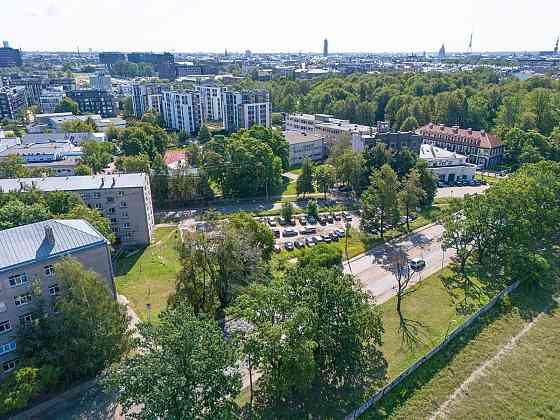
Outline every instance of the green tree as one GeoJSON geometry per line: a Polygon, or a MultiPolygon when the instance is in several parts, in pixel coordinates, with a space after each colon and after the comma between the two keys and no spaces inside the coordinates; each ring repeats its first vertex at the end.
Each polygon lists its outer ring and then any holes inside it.
{"type": "Polygon", "coordinates": [[[304,159],[302,167],[302,174],[298,178],[296,182],[296,187],[297,195],[303,195],[304,199],[307,193],[311,193],[314,191],[313,178],[313,172],[314,168],[313,163],[310,159],[304,159]]]}
{"type": "Polygon", "coordinates": [[[112,371],[107,382],[108,388],[117,393],[117,401],[122,405],[124,414],[132,419],[150,419],[161,418],[177,420],[184,419],[230,419],[237,418],[238,409],[234,399],[241,390],[241,378],[236,369],[238,355],[234,344],[224,340],[222,332],[216,322],[196,316],[188,305],[182,304],[173,309],[167,309],[161,313],[157,324],[143,322],[138,325],[139,339],[135,340],[132,355],[127,358],[112,371]]]}
{"type": "Polygon", "coordinates": [[[293,206],[291,202],[287,201],[282,203],[282,207],[281,212],[282,217],[286,223],[289,223],[293,216],[293,206]]]}
{"type": "Polygon", "coordinates": [[[393,168],[397,173],[400,178],[406,176],[415,165],[417,160],[416,156],[409,148],[405,147],[401,150],[400,150],[395,154],[392,165],[393,168]]]}
{"type": "Polygon", "coordinates": [[[54,215],[59,215],[69,213],[74,207],[79,206],[84,206],[84,203],[78,194],[69,192],[57,191],[48,192],[45,196],[47,205],[50,213],[54,215]]]}
{"type": "Polygon", "coordinates": [[[373,169],[380,169],[384,164],[388,164],[392,167],[393,155],[390,149],[383,143],[378,143],[373,147],[367,147],[364,153],[364,157],[366,162],[366,166],[369,174],[373,173],[373,169]]]}
{"type": "Polygon", "coordinates": [[[10,201],[1,207],[0,208],[0,230],[7,229],[19,226],[33,223],[50,219],[48,209],[43,203],[38,203],[27,205],[17,199],[10,201]]]}
{"type": "Polygon", "coordinates": [[[27,407],[32,398],[36,397],[40,393],[39,374],[39,369],[31,367],[24,367],[18,369],[11,375],[6,378],[0,385],[0,415],[6,416],[17,410],[23,409],[27,407]]]}
{"type": "Polygon", "coordinates": [[[307,249],[305,253],[298,260],[298,267],[306,267],[313,266],[317,268],[337,268],[342,266],[342,253],[340,249],[341,248],[329,246],[326,244],[318,244],[317,246],[307,249]]]}
{"type": "Polygon", "coordinates": [[[201,144],[205,144],[211,139],[211,135],[209,130],[207,126],[206,125],[202,125],[198,133],[198,140],[201,144]]]}
{"type": "Polygon", "coordinates": [[[130,334],[128,330],[128,320],[125,308],[117,303],[114,295],[115,291],[94,272],[85,270],[81,263],[72,259],[66,259],[55,265],[56,278],[61,292],[54,303],[58,314],[52,317],[51,311],[45,302],[39,306],[36,321],[25,324],[18,332],[18,350],[22,358],[35,366],[43,366],[47,365],[55,367],[61,372],[61,376],[67,385],[81,379],[93,377],[116,361],[129,350],[130,334]]]}
{"type": "Polygon", "coordinates": [[[419,159],[416,164],[415,168],[418,172],[420,181],[424,195],[419,204],[423,207],[429,207],[432,205],[437,193],[438,184],[438,180],[432,172],[428,169],[427,162],[423,160],[419,159]]]}
{"type": "Polygon", "coordinates": [[[396,173],[390,166],[386,164],[381,169],[374,171],[371,177],[371,184],[362,196],[362,228],[367,231],[377,231],[383,239],[386,226],[390,225],[395,226],[398,222],[400,217],[398,196],[400,189],[400,183],[396,173]]]}
{"type": "Polygon", "coordinates": [[[336,173],[334,167],[328,164],[324,164],[316,167],[314,177],[315,177],[315,181],[320,192],[324,194],[325,201],[327,197],[327,192],[334,187],[336,180],[336,173]]]}
{"type": "Polygon", "coordinates": [[[61,101],[61,102],[57,104],[54,110],[55,113],[59,113],[70,112],[74,115],[78,115],[79,114],[79,110],[78,105],[75,101],[68,97],[64,97],[61,101]]]}
{"type": "Polygon", "coordinates": [[[410,116],[405,119],[400,127],[401,131],[405,132],[414,131],[419,127],[419,124],[417,120],[414,116],[410,116]]]}
{"type": "Polygon", "coordinates": [[[410,217],[414,209],[418,207],[425,194],[423,190],[419,175],[417,170],[412,169],[402,182],[402,189],[399,193],[399,197],[400,203],[405,212],[407,230],[410,231],[410,217]]]}
{"type": "Polygon", "coordinates": [[[80,164],[76,166],[74,172],[76,176],[83,176],[92,175],[92,169],[88,166],[84,164],[80,164]]]}
{"type": "Polygon", "coordinates": [[[99,173],[111,163],[113,146],[111,143],[105,141],[99,142],[91,140],[87,141],[81,143],[83,154],[81,160],[96,174],[99,173]]]}
{"type": "Polygon", "coordinates": [[[318,208],[317,201],[315,200],[311,200],[308,202],[307,209],[307,215],[311,217],[317,218],[318,216],[318,208]]]}
{"type": "Polygon", "coordinates": [[[122,173],[150,173],[150,161],[148,156],[144,155],[138,155],[136,156],[126,156],[120,157],[115,161],[115,165],[118,171],[122,173]]]}
{"type": "Polygon", "coordinates": [[[256,407],[257,415],[279,418],[342,417],[352,408],[358,395],[383,378],[387,364],[380,349],[383,331],[381,315],[354,277],[344,274],[340,270],[321,268],[311,264],[306,267],[289,270],[285,278],[275,278],[270,283],[252,286],[250,292],[239,297],[231,311],[231,315],[246,320],[254,327],[243,338],[243,351],[261,374],[257,391],[256,407]]]}

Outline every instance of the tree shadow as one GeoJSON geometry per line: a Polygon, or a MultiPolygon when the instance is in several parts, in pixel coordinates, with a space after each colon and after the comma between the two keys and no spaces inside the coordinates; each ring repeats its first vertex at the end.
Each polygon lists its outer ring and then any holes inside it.
{"type": "Polygon", "coordinates": [[[457,314],[465,316],[473,314],[485,301],[488,292],[485,287],[481,286],[486,283],[475,280],[477,275],[472,264],[467,264],[465,275],[461,273],[457,264],[449,265],[450,273],[443,273],[439,276],[442,284],[455,305],[457,314]]]}

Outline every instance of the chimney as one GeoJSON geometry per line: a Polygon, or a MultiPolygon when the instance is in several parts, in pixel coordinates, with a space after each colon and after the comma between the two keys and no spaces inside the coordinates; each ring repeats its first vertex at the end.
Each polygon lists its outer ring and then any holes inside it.
{"type": "Polygon", "coordinates": [[[451,128],[453,128],[453,132],[456,134],[458,133],[459,127],[456,125],[451,128]]]}
{"type": "Polygon", "coordinates": [[[53,230],[51,226],[47,225],[45,227],[45,238],[48,243],[52,246],[56,245],[55,244],[55,240],[53,230]]]}

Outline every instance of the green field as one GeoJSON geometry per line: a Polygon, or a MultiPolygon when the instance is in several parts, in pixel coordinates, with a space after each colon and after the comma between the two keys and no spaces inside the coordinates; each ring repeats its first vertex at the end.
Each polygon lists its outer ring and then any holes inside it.
{"type": "Polygon", "coordinates": [[[146,305],[150,302],[151,306],[150,316],[154,319],[166,305],[168,297],[175,287],[175,276],[180,267],[180,262],[177,247],[180,240],[178,229],[173,227],[160,227],[154,231],[154,239],[151,245],[127,256],[122,256],[116,260],[115,267],[116,284],[118,293],[124,295],[130,302],[133,309],[141,319],[146,319],[148,314],[146,305]]]}
{"type": "MultiPolygon", "coordinates": [[[[362,418],[389,419],[416,419],[429,418],[478,367],[491,357],[517,334],[538,314],[550,308],[552,300],[550,290],[527,291],[520,288],[508,299],[496,305],[491,311],[476,322],[446,348],[431,359],[365,414],[362,418]]],[[[453,418],[507,419],[520,418],[559,418],[558,403],[559,388],[547,383],[548,377],[534,378],[532,373],[551,368],[551,375],[559,376],[558,362],[550,360],[556,356],[558,334],[546,326],[559,321],[556,314],[553,319],[546,322],[526,338],[525,344],[502,363],[484,385],[475,385],[476,395],[457,404],[457,413],[453,418]],[[533,405],[533,399],[529,394],[527,384],[535,384],[535,399],[542,405],[533,405]],[[528,361],[532,358],[531,351],[536,353],[533,362],[528,361]],[[510,392],[509,399],[499,400],[510,392]],[[519,393],[528,393],[520,398],[519,393]],[[505,381],[498,387],[497,382],[505,381]]],[[[437,310],[442,308],[438,300],[437,310]]]]}

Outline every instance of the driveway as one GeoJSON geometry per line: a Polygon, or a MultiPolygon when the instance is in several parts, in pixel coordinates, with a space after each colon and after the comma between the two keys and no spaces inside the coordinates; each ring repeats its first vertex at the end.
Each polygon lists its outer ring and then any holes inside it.
{"type": "Polygon", "coordinates": [[[481,185],[479,186],[452,187],[438,188],[436,198],[463,198],[467,194],[478,194],[484,192],[490,185],[481,185]]]}
{"type": "Polygon", "coordinates": [[[414,284],[435,273],[450,263],[451,258],[455,253],[451,250],[443,253],[441,246],[441,241],[444,229],[441,224],[434,224],[416,231],[406,237],[397,239],[394,243],[377,247],[367,252],[344,263],[344,272],[354,274],[359,278],[363,288],[374,296],[377,304],[384,303],[396,294],[397,283],[392,273],[384,267],[387,261],[387,256],[392,246],[397,245],[405,249],[410,258],[421,258],[427,262],[424,269],[416,274],[412,282],[414,284]]]}

